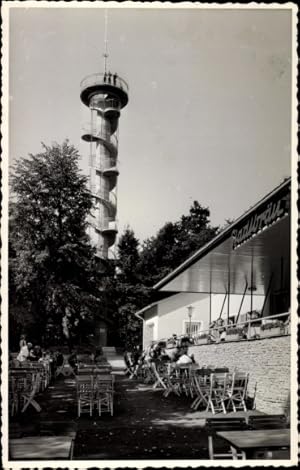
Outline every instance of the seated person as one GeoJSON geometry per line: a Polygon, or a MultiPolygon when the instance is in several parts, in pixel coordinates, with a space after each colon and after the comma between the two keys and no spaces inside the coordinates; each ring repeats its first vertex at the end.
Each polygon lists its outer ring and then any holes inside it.
{"type": "Polygon", "coordinates": [[[224,341],[225,341],[226,335],[226,329],[224,323],[225,323],[223,319],[219,318],[215,323],[215,334],[216,340],[217,342],[224,341]]]}
{"type": "Polygon", "coordinates": [[[125,351],[124,354],[124,361],[127,368],[126,372],[128,373],[132,373],[134,368],[134,366],[131,355],[132,354],[127,351],[125,351]]]}
{"type": "Polygon", "coordinates": [[[167,340],[168,345],[169,347],[173,346],[175,347],[179,346],[179,341],[177,337],[177,334],[173,334],[172,337],[167,340]]]}
{"type": "Polygon", "coordinates": [[[133,363],[133,365],[136,365],[138,363],[141,356],[142,351],[140,346],[136,346],[131,354],[131,359],[133,363]]]}
{"type": "Polygon", "coordinates": [[[35,345],[33,349],[34,353],[35,356],[37,361],[42,357],[42,350],[40,346],[39,345],[35,345]]]}
{"type": "Polygon", "coordinates": [[[63,355],[59,350],[56,354],[56,367],[60,367],[62,366],[64,362],[64,357],[63,355]]]}
{"type": "Polygon", "coordinates": [[[103,353],[102,347],[99,347],[95,349],[94,363],[103,361],[104,358],[103,353]]]}
{"type": "Polygon", "coordinates": [[[30,350],[31,352],[32,346],[32,342],[31,344],[30,342],[23,346],[22,346],[20,351],[17,357],[17,360],[21,363],[26,361],[29,360],[30,350]]]}
{"type": "Polygon", "coordinates": [[[74,349],[71,353],[71,354],[68,358],[68,362],[73,370],[76,371],[77,369],[77,355],[75,350],[74,349]]]}
{"type": "Polygon", "coordinates": [[[176,362],[177,365],[188,365],[193,363],[192,359],[188,356],[188,355],[185,354],[181,355],[179,359],[176,362]]]}

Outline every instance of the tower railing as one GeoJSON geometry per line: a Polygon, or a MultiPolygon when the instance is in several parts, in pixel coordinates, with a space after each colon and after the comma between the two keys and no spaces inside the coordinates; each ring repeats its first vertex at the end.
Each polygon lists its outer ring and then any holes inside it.
{"type": "Polygon", "coordinates": [[[113,110],[121,111],[120,110],[121,108],[120,101],[114,98],[109,99],[105,99],[93,98],[91,101],[90,109],[94,109],[102,111],[113,110]]]}
{"type": "Polygon", "coordinates": [[[121,78],[115,74],[110,74],[98,73],[96,74],[92,74],[87,76],[81,81],[80,85],[80,89],[81,91],[89,87],[95,86],[98,85],[109,85],[114,86],[123,90],[127,93],[129,92],[129,88],[128,85],[125,80],[121,78]]]}
{"type": "Polygon", "coordinates": [[[89,166],[98,171],[102,173],[106,172],[113,171],[117,174],[119,174],[118,164],[118,160],[114,158],[111,158],[108,162],[100,164],[97,164],[96,159],[96,155],[92,153],[89,157],[89,166]]]}

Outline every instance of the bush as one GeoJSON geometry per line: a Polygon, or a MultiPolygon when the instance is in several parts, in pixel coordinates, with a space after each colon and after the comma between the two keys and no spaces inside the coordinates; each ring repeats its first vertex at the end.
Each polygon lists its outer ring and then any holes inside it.
{"type": "Polygon", "coordinates": [[[196,340],[201,339],[206,339],[210,336],[206,333],[202,333],[196,336],[196,340]]]}
{"type": "Polygon", "coordinates": [[[269,330],[275,328],[281,328],[283,326],[283,322],[282,322],[278,320],[274,320],[274,321],[264,324],[261,325],[261,330],[269,330]]]}
{"type": "Polygon", "coordinates": [[[241,335],[243,331],[243,328],[241,327],[229,327],[228,329],[227,327],[226,334],[229,335],[234,335],[238,334],[241,335]]]}

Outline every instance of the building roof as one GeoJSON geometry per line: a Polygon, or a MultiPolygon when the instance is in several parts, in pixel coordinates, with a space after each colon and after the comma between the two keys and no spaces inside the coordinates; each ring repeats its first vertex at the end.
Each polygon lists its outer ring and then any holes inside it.
{"type": "Polygon", "coordinates": [[[154,285],[154,289],[178,292],[203,292],[224,293],[229,292],[239,294],[244,293],[246,284],[253,287],[254,282],[256,294],[265,295],[266,278],[271,278],[279,260],[289,258],[290,238],[289,198],[290,192],[291,178],[288,178],[214,238],[200,249],[174,270],[154,285]]]}

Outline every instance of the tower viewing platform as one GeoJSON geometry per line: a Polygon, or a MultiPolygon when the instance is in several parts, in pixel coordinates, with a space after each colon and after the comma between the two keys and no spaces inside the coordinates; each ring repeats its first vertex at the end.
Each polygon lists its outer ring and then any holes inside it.
{"type": "MultiPolygon", "coordinates": [[[[124,79],[120,78],[117,74],[105,73],[97,73],[86,76],[81,82],[80,85],[80,97],[82,101],[86,106],[90,106],[90,102],[92,97],[96,94],[103,93],[107,93],[111,98],[114,94],[118,100],[114,101],[116,105],[121,105],[121,108],[125,107],[128,102],[128,95],[129,89],[128,85],[124,79]]],[[[109,99],[107,104],[113,104],[113,100],[109,99]]]]}

